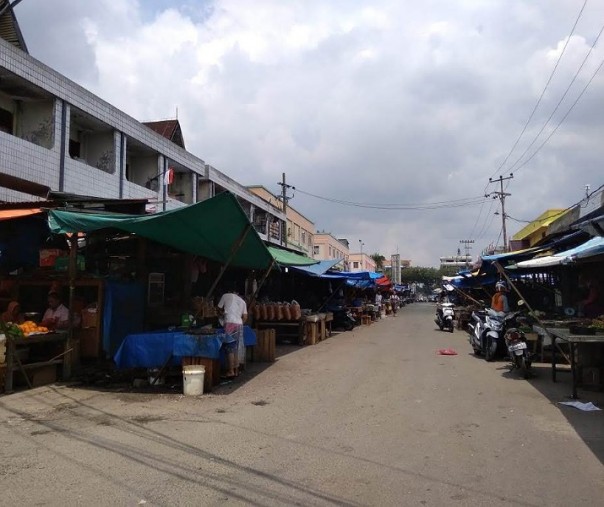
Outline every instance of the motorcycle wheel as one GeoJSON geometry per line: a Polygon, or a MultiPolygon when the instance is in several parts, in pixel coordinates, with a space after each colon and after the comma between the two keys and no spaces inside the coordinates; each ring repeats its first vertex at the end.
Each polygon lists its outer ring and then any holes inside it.
{"type": "Polygon", "coordinates": [[[454,326],[451,322],[451,325],[449,326],[449,330],[452,334],[454,331],[454,326]]]}
{"type": "Polygon", "coordinates": [[[492,340],[492,338],[488,337],[487,336],[485,351],[485,360],[489,362],[492,362],[495,358],[497,343],[492,340]]]}
{"type": "Polygon", "coordinates": [[[520,356],[519,361],[520,364],[519,367],[521,371],[524,378],[524,379],[528,379],[530,376],[530,365],[527,360],[525,356],[520,356]]]}

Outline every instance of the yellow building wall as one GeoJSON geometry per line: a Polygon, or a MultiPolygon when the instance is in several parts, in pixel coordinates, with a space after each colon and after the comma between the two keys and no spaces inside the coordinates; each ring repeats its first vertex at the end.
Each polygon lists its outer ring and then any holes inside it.
{"type": "MultiPolygon", "coordinates": [[[[289,205],[286,210],[287,228],[287,246],[298,250],[311,257],[313,252],[313,242],[315,226],[313,222],[289,205]]],[[[280,199],[265,188],[260,186],[247,187],[254,194],[281,210],[283,209],[282,203],[280,199]]]]}
{"type": "Polygon", "coordinates": [[[349,258],[349,249],[330,233],[316,233],[314,236],[314,249],[313,247],[314,258],[318,260],[343,259],[347,262],[349,258]]]}

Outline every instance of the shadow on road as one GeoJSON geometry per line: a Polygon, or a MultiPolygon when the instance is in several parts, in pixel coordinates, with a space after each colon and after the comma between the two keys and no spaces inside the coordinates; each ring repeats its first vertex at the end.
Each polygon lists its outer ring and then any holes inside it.
{"type": "Polygon", "coordinates": [[[538,391],[555,406],[564,416],[576,432],[599,460],[604,465],[604,394],[601,390],[586,386],[580,387],[578,391],[579,401],[584,403],[591,402],[603,410],[598,412],[587,412],[571,407],[559,404],[560,402],[571,401],[572,383],[570,370],[566,371],[558,370],[557,382],[553,383],[551,365],[546,363],[533,363],[531,379],[525,380],[519,371],[510,369],[507,362],[502,362],[498,369],[504,378],[521,382],[527,382],[538,391]]]}

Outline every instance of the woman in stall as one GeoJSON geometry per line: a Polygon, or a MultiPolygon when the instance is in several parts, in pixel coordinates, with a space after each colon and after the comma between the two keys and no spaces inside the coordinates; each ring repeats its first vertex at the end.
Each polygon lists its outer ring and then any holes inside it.
{"type": "Polygon", "coordinates": [[[21,324],[25,321],[23,314],[21,313],[20,306],[19,302],[15,301],[11,301],[8,306],[6,311],[2,313],[1,317],[4,323],[11,322],[15,324],[21,324]]]}

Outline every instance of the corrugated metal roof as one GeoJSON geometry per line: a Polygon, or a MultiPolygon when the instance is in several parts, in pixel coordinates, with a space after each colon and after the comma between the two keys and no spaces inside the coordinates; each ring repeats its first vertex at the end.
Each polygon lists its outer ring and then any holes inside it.
{"type": "Polygon", "coordinates": [[[0,16],[0,37],[4,39],[22,50],[28,53],[28,51],[15,15],[9,0],[0,0],[0,12],[4,12],[0,16]]]}
{"type": "Polygon", "coordinates": [[[167,139],[173,142],[184,149],[184,140],[178,119],[172,120],[165,120],[149,122],[143,122],[144,125],[150,128],[167,139]]]}
{"type": "Polygon", "coordinates": [[[511,240],[522,240],[541,229],[545,229],[552,223],[568,212],[568,209],[550,209],[540,215],[537,219],[530,223],[513,236],[511,240]]]}

